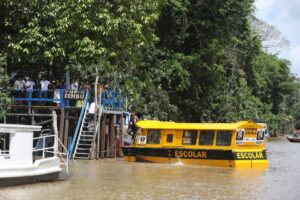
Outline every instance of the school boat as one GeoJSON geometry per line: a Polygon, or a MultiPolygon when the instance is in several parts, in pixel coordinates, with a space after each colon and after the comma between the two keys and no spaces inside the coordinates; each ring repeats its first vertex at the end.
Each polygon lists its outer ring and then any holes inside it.
{"type": "Polygon", "coordinates": [[[135,135],[134,140],[132,145],[122,147],[125,160],[131,162],[138,161],[164,163],[178,163],[217,166],[240,168],[266,168],[268,164],[265,145],[265,128],[259,124],[247,121],[242,121],[235,123],[183,123],[167,122],[148,120],[137,122],[139,128],[135,135]]]}
{"type": "Polygon", "coordinates": [[[6,124],[0,124],[0,186],[8,186],[52,180],[58,178],[60,173],[62,170],[61,165],[65,165],[65,170],[68,171],[68,157],[67,153],[60,153],[58,150],[59,143],[65,149],[56,135],[44,135],[34,138],[33,137],[33,132],[41,132],[41,126],[20,125],[6,124]]]}

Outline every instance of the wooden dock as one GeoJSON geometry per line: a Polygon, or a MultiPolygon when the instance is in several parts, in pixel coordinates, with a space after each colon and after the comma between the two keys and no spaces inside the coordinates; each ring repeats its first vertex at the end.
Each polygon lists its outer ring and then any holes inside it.
{"type": "MultiPolygon", "coordinates": [[[[57,115],[57,125],[59,133],[59,138],[68,149],[70,154],[74,153],[74,142],[77,142],[79,131],[83,129],[78,128],[84,119],[81,114],[85,108],[81,107],[69,106],[67,100],[63,98],[65,91],[61,90],[61,98],[59,99],[47,98],[17,98],[13,98],[13,103],[10,108],[9,112],[3,120],[4,123],[16,123],[32,125],[41,125],[45,128],[53,128],[53,122],[52,113],[54,110],[57,115]]],[[[102,99],[101,103],[98,107],[98,111],[102,107],[101,116],[95,118],[100,122],[98,124],[95,120],[95,126],[99,127],[98,131],[94,133],[94,139],[88,159],[92,159],[122,157],[122,153],[120,147],[124,145],[123,139],[123,135],[125,131],[124,117],[128,117],[122,109],[121,100],[117,101],[114,99],[102,99]]],[[[87,106],[90,99],[89,92],[85,91],[87,106]]],[[[111,97],[109,93],[102,96],[111,97]]]]}

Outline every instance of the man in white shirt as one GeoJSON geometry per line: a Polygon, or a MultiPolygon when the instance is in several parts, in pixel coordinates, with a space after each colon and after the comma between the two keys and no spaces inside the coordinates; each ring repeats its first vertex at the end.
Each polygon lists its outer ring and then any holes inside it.
{"type": "Polygon", "coordinates": [[[44,78],[40,81],[41,89],[40,98],[47,98],[47,96],[48,88],[51,83],[51,82],[47,80],[43,77],[44,78]]]}
{"type": "Polygon", "coordinates": [[[20,75],[18,78],[14,83],[14,89],[19,91],[24,89],[24,81],[20,75]]]}
{"type": "Polygon", "coordinates": [[[88,113],[88,122],[89,120],[88,125],[88,129],[91,130],[93,129],[93,124],[95,112],[95,102],[92,102],[90,105],[88,113]]]}
{"type": "Polygon", "coordinates": [[[17,80],[14,82],[14,87],[15,91],[13,92],[13,96],[16,98],[20,98],[20,97],[22,98],[23,96],[22,91],[24,88],[24,81],[21,76],[18,76],[17,80]]]}

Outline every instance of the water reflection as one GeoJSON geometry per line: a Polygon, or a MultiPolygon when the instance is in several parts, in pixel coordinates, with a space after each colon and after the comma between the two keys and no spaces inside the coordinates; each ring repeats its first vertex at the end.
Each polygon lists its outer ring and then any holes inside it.
{"type": "Polygon", "coordinates": [[[83,161],[75,160],[70,162],[70,175],[68,180],[5,188],[0,189],[0,199],[76,199],[182,199],[297,199],[300,194],[298,188],[300,181],[299,167],[300,155],[297,151],[300,147],[300,144],[290,143],[283,138],[277,138],[268,142],[268,149],[269,169],[265,170],[224,168],[171,164],[135,163],[128,163],[120,159],[115,159],[95,161],[83,161]]]}

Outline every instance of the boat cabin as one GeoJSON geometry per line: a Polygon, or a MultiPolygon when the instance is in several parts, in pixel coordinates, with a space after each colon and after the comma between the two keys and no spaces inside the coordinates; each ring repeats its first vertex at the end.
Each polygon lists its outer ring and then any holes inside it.
{"type": "Polygon", "coordinates": [[[20,184],[53,179],[58,177],[61,170],[62,170],[61,165],[65,165],[67,171],[68,166],[68,155],[57,151],[58,143],[61,143],[55,135],[46,135],[33,138],[34,131],[40,133],[42,127],[40,126],[5,124],[0,124],[0,186],[16,185],[20,184]]]}
{"type": "Polygon", "coordinates": [[[15,165],[25,166],[32,165],[33,161],[32,146],[33,148],[33,132],[41,132],[41,126],[34,126],[18,125],[4,124],[0,124],[0,160],[1,166],[17,166],[15,165]]]}

